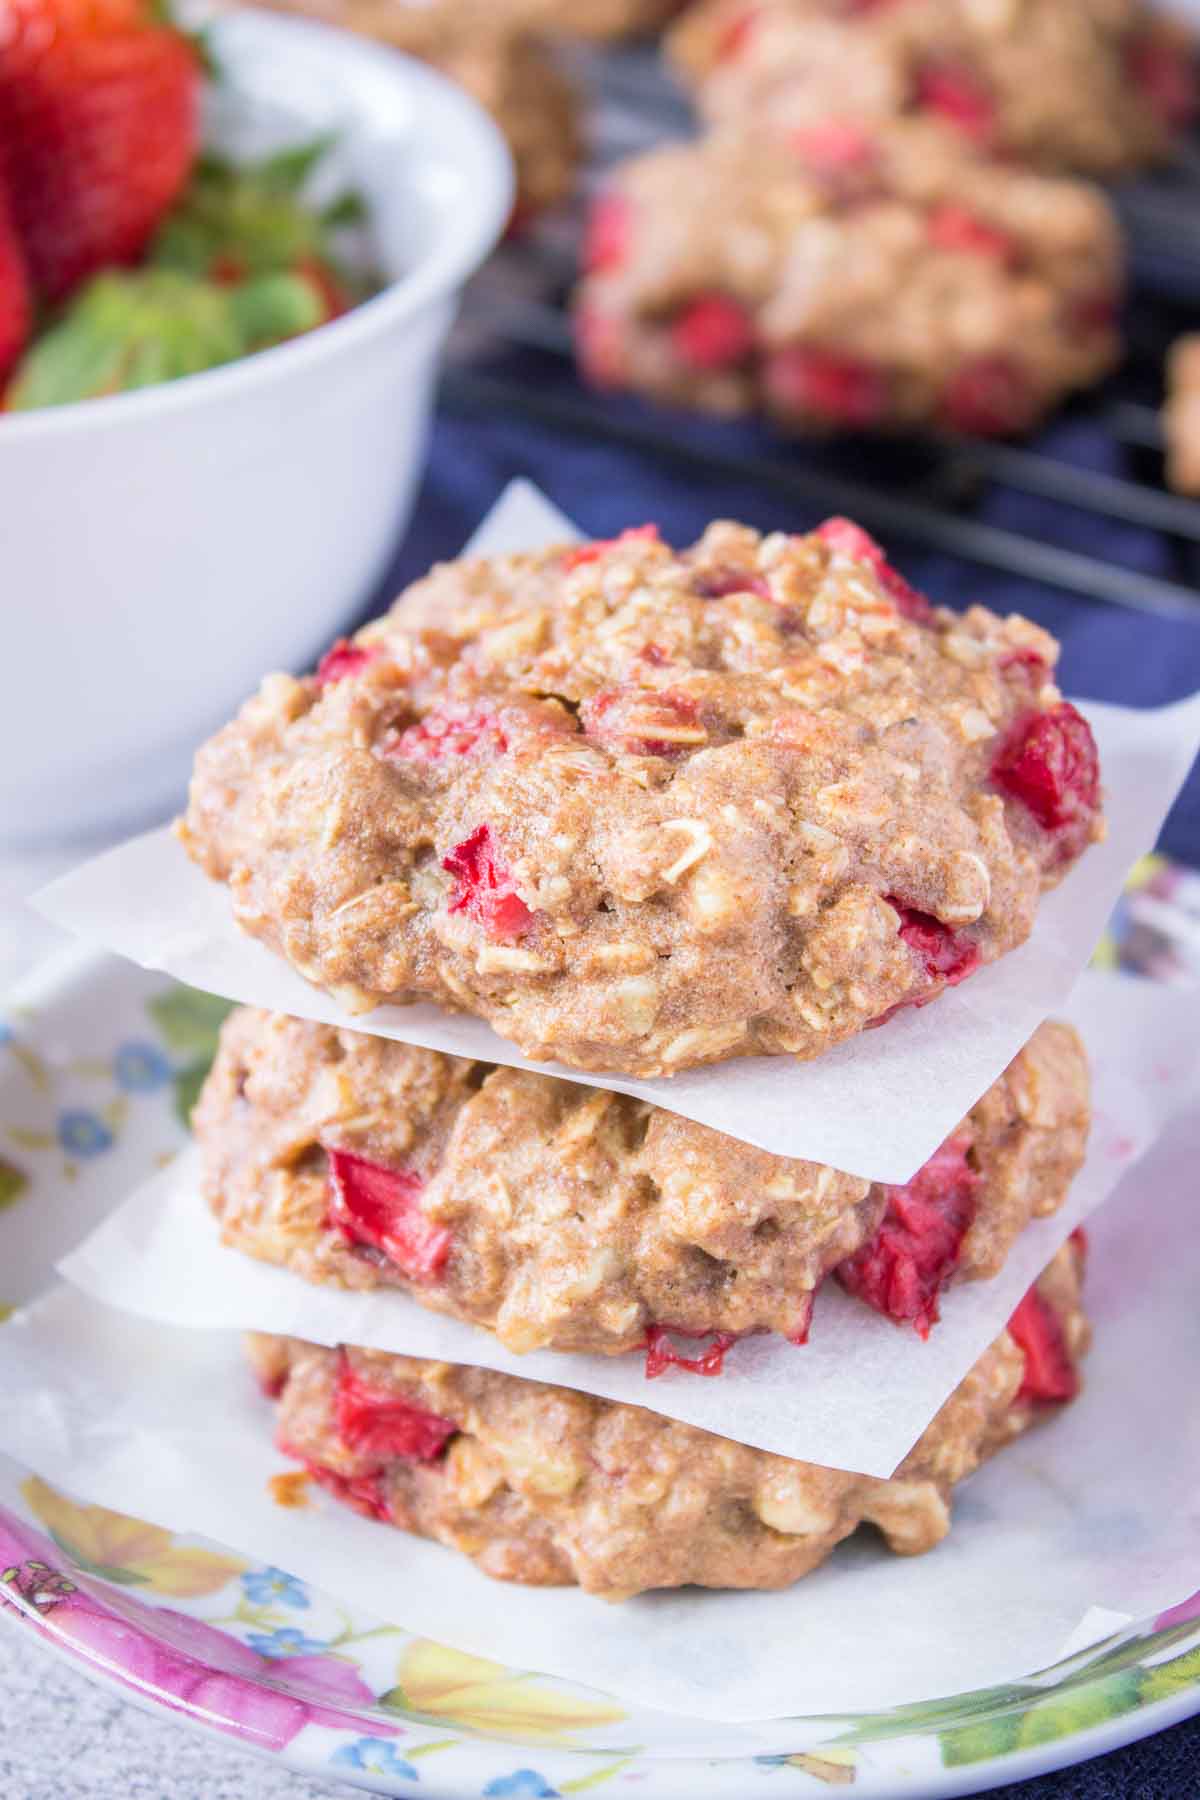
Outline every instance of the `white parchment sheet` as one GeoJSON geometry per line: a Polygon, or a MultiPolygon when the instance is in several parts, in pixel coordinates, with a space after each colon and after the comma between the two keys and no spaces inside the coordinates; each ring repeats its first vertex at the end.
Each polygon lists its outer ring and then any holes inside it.
{"type": "Polygon", "coordinates": [[[722,1377],[713,1379],[674,1370],[648,1383],[640,1354],[610,1357],[542,1352],[517,1357],[484,1331],[428,1311],[397,1292],[352,1294],[314,1284],[221,1246],[216,1224],[199,1195],[195,1152],[189,1152],[139,1191],[59,1266],[61,1272],[99,1301],[160,1322],[192,1327],[258,1329],[486,1366],[640,1405],[780,1454],[884,1477],[892,1474],[953,1388],[1005,1324],[1025,1290],[1068,1233],[1121,1183],[1125,1203],[1137,1206],[1140,1176],[1134,1166],[1174,1113],[1200,1102],[1200,1045],[1194,995],[1134,978],[1086,974],[1065,1013],[1081,1030],[1093,1061],[1095,1119],[1088,1159],[1060,1213],[1026,1228],[999,1277],[950,1289],[942,1304],[942,1320],[925,1343],[827,1282],[817,1298],[809,1344],[801,1349],[774,1335],[745,1339],[730,1349],[722,1377]]]}
{"type": "Polygon", "coordinates": [[[926,1558],[894,1558],[867,1532],[790,1591],[774,1594],[663,1593],[613,1607],[573,1590],[506,1589],[454,1553],[356,1517],[319,1493],[306,1511],[281,1510],[268,1496],[267,1478],[288,1465],[271,1447],[272,1413],[251,1382],[235,1336],[159,1326],[109,1310],[64,1286],[8,1325],[3,1334],[5,1450],[78,1497],[209,1537],[293,1571],[338,1597],[465,1651],[591,1684],[625,1700],[711,1720],[744,1721],[792,1714],[882,1708],[1023,1676],[1099,1633],[1176,1603],[1200,1583],[1196,1498],[1200,1490],[1200,1409],[1194,1402],[1200,1355],[1200,1235],[1195,1228],[1200,1119],[1193,1108],[1156,1144],[1124,1191],[1094,1217],[1088,1294],[1097,1334],[1081,1401],[1004,1452],[960,1489],[951,1536],[926,1558]]]}
{"type": "MultiPolygon", "coordinates": [[[[1199,695],[1170,708],[1141,712],[1097,704],[1084,706],[1100,745],[1110,833],[1044,901],[1029,942],[923,1009],[905,1009],[880,1030],[868,1031],[809,1064],[786,1057],[744,1058],[666,1078],[640,1080],[578,1074],[555,1063],[532,1064],[482,1021],[422,1004],[352,1016],[234,924],[224,889],[195,869],[167,830],[142,835],[43,889],[34,902],[50,920],[134,961],[239,1001],[484,1060],[527,1067],[640,1096],[777,1154],[816,1160],[877,1180],[903,1183],[923,1163],[1048,1014],[1061,1006],[1099,938],[1131,864],[1151,846],[1194,757],[1200,734],[1199,695]]],[[[522,549],[577,535],[534,489],[520,482],[512,487],[471,544],[478,551],[522,549]]]]}

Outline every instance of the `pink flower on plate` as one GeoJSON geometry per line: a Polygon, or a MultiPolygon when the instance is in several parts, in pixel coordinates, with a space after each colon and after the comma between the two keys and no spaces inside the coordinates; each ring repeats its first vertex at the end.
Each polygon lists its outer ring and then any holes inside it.
{"type": "Polygon", "coordinates": [[[1200,1622],[1200,1589],[1197,1592],[1162,1614],[1155,1620],[1154,1631],[1162,1631],[1178,1625],[1194,1621],[1200,1622]]]}
{"type": "MultiPolygon", "coordinates": [[[[27,1618],[72,1644],[96,1667],[176,1710],[187,1711],[264,1749],[280,1751],[309,1723],[361,1732],[364,1710],[373,1708],[376,1698],[351,1665],[327,1654],[289,1657],[286,1681],[279,1679],[280,1665],[208,1623],[171,1609],[148,1608],[122,1596],[118,1606],[99,1600],[59,1566],[61,1559],[55,1545],[0,1508],[0,1602],[16,1606],[27,1618]]],[[[374,1735],[396,1735],[396,1729],[371,1719],[374,1735]]]]}

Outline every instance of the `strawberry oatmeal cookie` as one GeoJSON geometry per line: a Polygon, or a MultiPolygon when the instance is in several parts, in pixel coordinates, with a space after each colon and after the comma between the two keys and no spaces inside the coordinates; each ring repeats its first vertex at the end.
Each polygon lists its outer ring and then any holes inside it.
{"type": "Polygon", "coordinates": [[[463,88],[490,113],[509,143],[516,170],[515,227],[520,227],[565,198],[573,187],[581,152],[578,96],[547,49],[520,29],[520,18],[507,16],[529,13],[530,6],[485,6],[473,0],[313,0],[263,0],[272,9],[319,19],[389,44],[432,65],[463,88]]]}
{"type": "Polygon", "coordinates": [[[596,386],[632,388],[664,401],[728,414],[763,410],[785,427],[806,430],[937,427],[983,435],[1005,435],[1029,429],[1072,390],[1097,382],[1115,363],[1123,258],[1117,223],[1102,193],[1079,181],[1049,177],[990,161],[944,125],[915,120],[883,125],[828,121],[787,134],[726,129],[696,143],[668,146],[625,165],[593,211],[583,253],[587,274],[576,297],[577,342],[582,371],[596,386]]]}
{"type": "Polygon", "coordinates": [[[290,1338],[254,1337],[247,1346],[262,1387],[278,1403],[277,1442],[321,1487],[369,1518],[435,1539],[470,1557],[491,1577],[534,1585],[572,1585],[610,1600],[691,1584],[717,1588],[782,1589],[811,1571],[863,1523],[873,1524],[897,1554],[932,1550],[950,1531],[950,1491],[989,1455],[1076,1396],[1089,1327],[1081,1306],[1082,1254],[1073,1242],[1060,1251],[994,1344],[982,1355],[891,1479],[868,1478],[758,1451],[635,1407],[487,1370],[352,1349],[324,1349],[290,1338]]]}
{"type": "Polygon", "coordinates": [[[610,541],[441,565],[304,680],[275,674],[198,756],[180,838],[200,867],[228,886],[236,921],[353,1011],[424,998],[479,1014],[528,1055],[586,1069],[654,1076],[749,1053],[814,1057],[906,1004],[925,1004],[1028,937],[1040,897],[1103,832],[1098,761],[1089,725],[1053,684],[1057,642],[1022,617],[932,609],[848,520],[833,520],[803,537],[715,523],[692,549],[676,553],[647,526],[610,541]]]}
{"type": "Polygon", "coordinates": [[[832,1270],[852,1293],[925,1334],[937,1317],[939,1294],[949,1281],[994,1276],[1024,1225],[1059,1208],[1083,1157],[1088,1125],[1088,1076],[1083,1047],[1069,1026],[1045,1024],[932,1159],[905,1188],[879,1186],[816,1164],[779,1158],[639,1100],[520,1070],[480,1064],[354,1032],[244,1009],[232,1015],[192,1122],[203,1160],[205,1194],[229,1245],[315,1281],[355,1290],[399,1289],[426,1306],[491,1331],[512,1351],[647,1352],[648,1375],[674,1365],[716,1375],[734,1338],[767,1329],[804,1342],[815,1288],[832,1270]]]}
{"type": "Polygon", "coordinates": [[[974,0],[703,0],[676,27],[669,42],[673,63],[709,120],[752,120],[794,130],[842,116],[869,123],[912,112],[940,117],[975,145],[1043,168],[1112,177],[1166,157],[1196,110],[1194,43],[1185,27],[1136,0],[1007,0],[1001,5],[980,5],[974,0]]]}

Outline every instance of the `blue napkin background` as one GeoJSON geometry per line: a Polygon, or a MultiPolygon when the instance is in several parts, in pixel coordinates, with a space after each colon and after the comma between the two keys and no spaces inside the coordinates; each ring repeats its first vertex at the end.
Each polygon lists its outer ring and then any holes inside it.
{"type": "MultiPolygon", "coordinates": [[[[454,556],[511,479],[530,478],[590,536],[610,536],[630,524],[655,521],[668,542],[690,543],[713,517],[730,517],[766,529],[804,530],[819,522],[824,510],[756,491],[751,483],[667,468],[644,455],[559,432],[507,415],[465,416],[443,409],[435,424],[430,462],[412,523],[377,598],[363,618],[438,560],[454,556]]],[[[1186,580],[1196,588],[1196,619],[1165,620],[1082,598],[892,542],[888,547],[905,576],[938,602],[958,607],[980,600],[999,612],[1020,611],[1053,631],[1063,644],[1061,684],[1072,695],[1140,706],[1163,705],[1200,689],[1200,545],[1191,564],[1157,534],[996,488],[973,510],[973,517],[1148,573],[1186,580]]],[[[1194,1720],[1118,1752],[1061,1773],[994,1790],[995,1800],[1200,1800],[1200,1720],[1194,1720]]],[[[688,421],[688,441],[780,457],[853,476],[854,452],[770,443],[754,428],[688,421]]],[[[1135,459],[1086,419],[1066,419],[1046,433],[1040,444],[1070,462],[1117,476],[1131,473],[1135,459]]],[[[1200,866],[1200,770],[1194,770],[1162,833],[1161,847],[1174,858],[1200,866]]],[[[547,358],[508,356],[496,371],[544,392],[579,398],[571,378],[547,358]]],[[[611,416],[649,419],[635,404],[605,401],[611,416]]]]}

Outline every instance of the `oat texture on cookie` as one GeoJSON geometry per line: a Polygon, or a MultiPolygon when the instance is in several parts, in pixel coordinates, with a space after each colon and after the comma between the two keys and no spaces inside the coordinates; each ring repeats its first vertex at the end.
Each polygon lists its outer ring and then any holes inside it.
{"type": "Polygon", "coordinates": [[[673,551],[651,526],[629,528],[613,541],[441,565],[305,680],[277,674],[198,755],[181,840],[207,874],[226,883],[238,923],[354,1011],[423,998],[480,1015],[527,1054],[584,1070],[654,1076],[750,1053],[814,1057],[907,1004],[925,1005],[1028,937],[1041,896],[1103,831],[1099,768],[1089,726],[1054,684],[1057,643],[1035,624],[973,606],[962,616],[930,606],[851,522],[834,519],[802,537],[717,522],[689,550],[673,551]]]}

